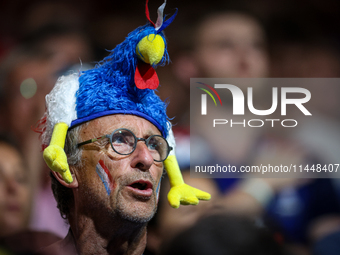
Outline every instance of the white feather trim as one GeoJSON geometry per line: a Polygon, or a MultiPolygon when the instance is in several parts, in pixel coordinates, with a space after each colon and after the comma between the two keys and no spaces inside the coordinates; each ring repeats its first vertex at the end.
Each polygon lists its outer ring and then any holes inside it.
{"type": "Polygon", "coordinates": [[[169,131],[168,134],[167,141],[169,145],[170,146],[174,149],[172,150],[171,150],[169,155],[175,155],[175,150],[176,144],[174,135],[172,129],[172,125],[169,121],[168,123],[168,127],[169,131]]]}
{"type": "Polygon", "coordinates": [[[45,97],[46,103],[46,110],[47,118],[46,129],[42,137],[43,144],[49,144],[52,135],[53,129],[55,124],[62,122],[66,123],[69,127],[73,120],[77,119],[76,104],[76,93],[79,88],[79,73],[73,73],[66,76],[61,76],[57,81],[54,87],[50,93],[45,97]]]}

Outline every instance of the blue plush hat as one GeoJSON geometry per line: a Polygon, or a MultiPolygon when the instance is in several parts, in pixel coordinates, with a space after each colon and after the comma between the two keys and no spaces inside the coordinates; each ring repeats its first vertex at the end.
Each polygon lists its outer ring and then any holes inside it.
{"type": "MultiPolygon", "coordinates": [[[[164,137],[167,137],[167,127],[166,104],[156,95],[154,90],[149,88],[139,89],[135,83],[135,75],[136,69],[139,70],[141,66],[146,66],[153,71],[152,65],[143,62],[137,55],[136,50],[138,43],[145,37],[154,37],[154,35],[160,35],[163,41],[166,41],[162,32],[157,32],[151,24],[146,25],[138,28],[129,34],[125,41],[117,46],[108,57],[107,57],[94,69],[83,72],[79,78],[79,89],[77,93],[76,108],[78,118],[71,123],[71,127],[98,117],[113,114],[133,114],[145,118],[155,125],[162,133],[164,137]]],[[[168,54],[165,46],[163,55],[161,60],[158,64],[166,63],[168,59],[168,54]]],[[[157,78],[156,83],[159,83],[157,78]]]]}
{"type": "Polygon", "coordinates": [[[160,130],[164,137],[167,137],[169,125],[167,120],[166,109],[166,104],[156,95],[154,90],[158,87],[159,81],[156,73],[154,69],[157,65],[165,65],[169,60],[165,38],[162,30],[171,23],[177,12],[169,19],[163,22],[163,11],[165,3],[158,8],[158,19],[155,25],[150,19],[148,8],[146,2],[146,15],[150,22],[147,24],[136,29],[130,33],[122,43],[118,45],[112,50],[110,55],[103,60],[93,69],[81,72],[80,74],[71,74],[67,76],[60,77],[55,87],[46,98],[47,108],[47,123],[50,131],[58,122],[63,122],[72,127],[99,117],[115,114],[130,114],[142,117],[148,120],[152,123],[160,130]]]}

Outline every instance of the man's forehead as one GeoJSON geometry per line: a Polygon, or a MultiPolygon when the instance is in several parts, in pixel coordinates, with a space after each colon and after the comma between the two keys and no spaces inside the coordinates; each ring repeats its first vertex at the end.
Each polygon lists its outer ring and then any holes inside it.
{"type": "Polygon", "coordinates": [[[129,115],[118,114],[112,115],[105,116],[89,121],[87,128],[88,132],[93,132],[97,135],[109,134],[114,130],[120,128],[126,128],[132,131],[137,135],[141,135],[143,136],[156,134],[161,135],[161,133],[156,126],[147,120],[143,118],[133,115],[129,115]]]}

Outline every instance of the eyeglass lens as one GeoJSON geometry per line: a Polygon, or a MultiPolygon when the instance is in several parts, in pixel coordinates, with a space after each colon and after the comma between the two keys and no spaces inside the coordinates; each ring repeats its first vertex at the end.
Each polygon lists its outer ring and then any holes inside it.
{"type": "Polygon", "coordinates": [[[131,131],[124,129],[120,129],[111,134],[111,141],[113,149],[118,153],[123,155],[127,155],[131,153],[135,150],[137,144],[137,140],[144,140],[149,150],[155,161],[161,161],[165,159],[168,154],[168,146],[166,140],[161,136],[155,135],[151,136],[147,139],[137,138],[131,131]]]}

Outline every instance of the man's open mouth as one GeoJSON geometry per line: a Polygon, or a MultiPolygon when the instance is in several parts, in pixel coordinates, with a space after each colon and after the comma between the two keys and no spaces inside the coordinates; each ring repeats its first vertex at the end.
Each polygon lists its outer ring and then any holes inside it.
{"type": "Polygon", "coordinates": [[[140,196],[147,198],[150,198],[152,194],[153,188],[153,186],[151,182],[150,181],[142,180],[137,180],[127,186],[137,195],[140,196]]]}

